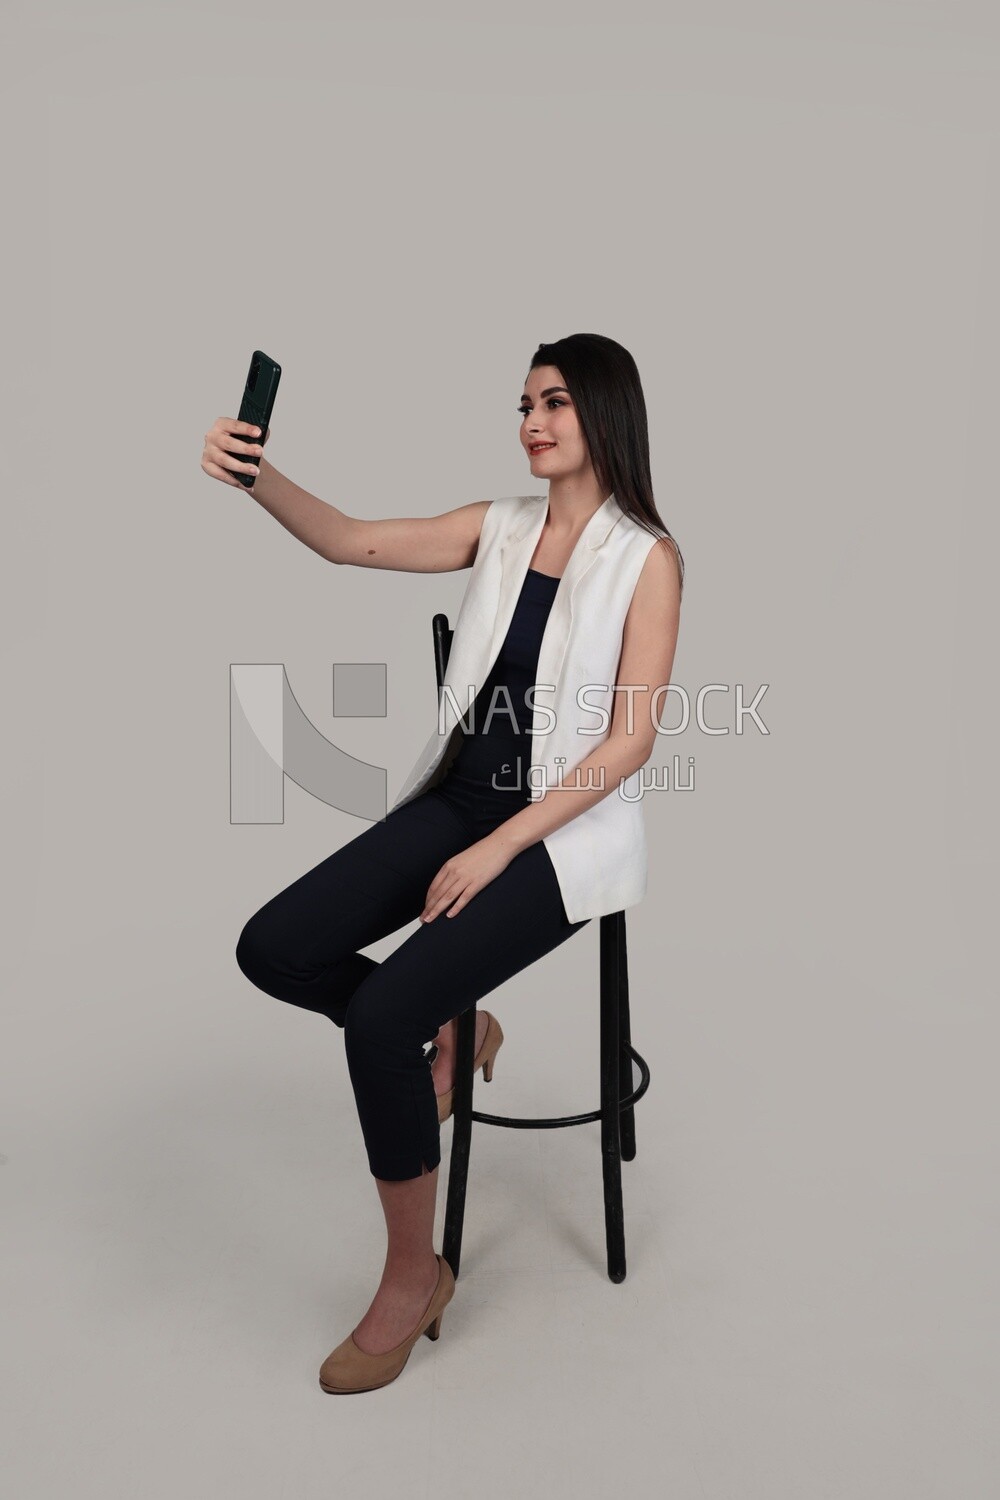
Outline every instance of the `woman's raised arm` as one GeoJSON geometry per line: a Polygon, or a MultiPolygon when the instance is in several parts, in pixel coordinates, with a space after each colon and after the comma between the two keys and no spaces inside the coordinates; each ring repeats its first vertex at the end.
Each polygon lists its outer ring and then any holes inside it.
{"type": "Polygon", "coordinates": [[[436,516],[374,519],[352,517],[295,484],[263,458],[261,441],[252,436],[251,425],[220,417],[206,436],[202,465],[205,472],[248,493],[291,534],[332,563],[411,572],[444,572],[471,567],[476,556],[484,517],[491,501],[476,501],[436,516]],[[248,491],[232,474],[256,472],[254,486],[248,491]]]}
{"type": "Polygon", "coordinates": [[[330,562],[405,572],[443,572],[471,567],[476,557],[483,520],[490,501],[474,502],[435,516],[374,519],[352,517],[294,484],[261,458],[260,471],[252,492],[259,503],[294,535],[330,562]]]}

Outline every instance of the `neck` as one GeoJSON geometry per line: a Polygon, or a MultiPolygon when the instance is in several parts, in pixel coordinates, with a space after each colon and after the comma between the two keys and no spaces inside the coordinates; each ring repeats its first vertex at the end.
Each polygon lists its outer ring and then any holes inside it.
{"type": "Polygon", "coordinates": [[[592,517],[608,498],[612,491],[603,492],[593,480],[588,481],[571,478],[551,480],[548,495],[548,511],[545,525],[550,533],[560,538],[564,538],[580,534],[592,517]]]}

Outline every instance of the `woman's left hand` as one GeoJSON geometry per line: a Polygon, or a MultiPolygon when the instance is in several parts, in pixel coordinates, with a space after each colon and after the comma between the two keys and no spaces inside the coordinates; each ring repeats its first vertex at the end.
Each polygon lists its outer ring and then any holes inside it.
{"type": "Polygon", "coordinates": [[[451,858],[442,866],[429,888],[420,921],[429,923],[444,909],[449,918],[453,917],[482,889],[503,872],[514,856],[515,849],[498,842],[489,835],[451,858]]]}

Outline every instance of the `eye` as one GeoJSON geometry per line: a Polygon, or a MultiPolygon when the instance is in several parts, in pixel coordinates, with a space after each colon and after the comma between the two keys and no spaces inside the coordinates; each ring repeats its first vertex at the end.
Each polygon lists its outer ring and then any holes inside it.
{"type": "MultiPolygon", "coordinates": [[[[553,404],[559,406],[566,404],[561,398],[553,396],[547,399],[547,404],[551,406],[553,404]]],[[[515,409],[522,415],[527,415],[533,408],[522,405],[515,409]]]]}

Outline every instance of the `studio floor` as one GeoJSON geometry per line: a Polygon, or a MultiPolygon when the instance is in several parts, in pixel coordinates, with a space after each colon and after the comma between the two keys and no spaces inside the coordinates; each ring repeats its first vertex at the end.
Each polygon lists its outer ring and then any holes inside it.
{"type": "MultiPolygon", "coordinates": [[[[17,1016],[24,1068],[10,1083],[3,1274],[7,1491],[23,1500],[118,1495],[134,1500],[314,1500],[334,1494],[377,1500],[398,1491],[434,1500],[497,1497],[671,1496],[671,1500],[875,1500],[986,1496],[992,1456],[987,1374],[996,1356],[985,1319],[986,1255],[962,1217],[982,1163],[955,1152],[957,1119],[934,1111],[930,1031],[911,1032],[904,1058],[888,1024],[858,1053],[849,1019],[822,1027],[789,999],[816,979],[786,958],[782,984],[765,1003],[635,1003],[634,1041],[650,1062],[653,1084],[637,1110],[638,1156],[624,1167],[628,1277],[614,1285],[606,1274],[598,1126],[534,1133],[475,1126],[460,1279],[437,1342],[421,1339],[393,1385],[351,1398],[323,1394],[318,1365],[361,1317],[381,1273],[382,1222],[349,1092],[341,1033],[322,1018],[279,1006],[221,966],[173,1006],[156,984],[125,997],[85,984],[71,1022],[54,1033],[26,1002],[17,1016]],[[60,1088],[39,1087],[44,1064],[60,1088]]],[[[565,992],[533,1010],[533,986],[551,978],[543,969],[490,998],[507,1031],[492,1084],[476,1083],[477,1107],[496,1113],[560,1113],[596,1105],[597,1019],[573,1028],[585,998],[565,992]]],[[[445,1125],[439,1200],[439,1242],[452,1126],[445,1125]]],[[[586,972],[594,956],[580,946],[574,957],[586,972]]],[[[961,1045],[959,1013],[951,1017],[952,1046],[961,1045]]]]}

